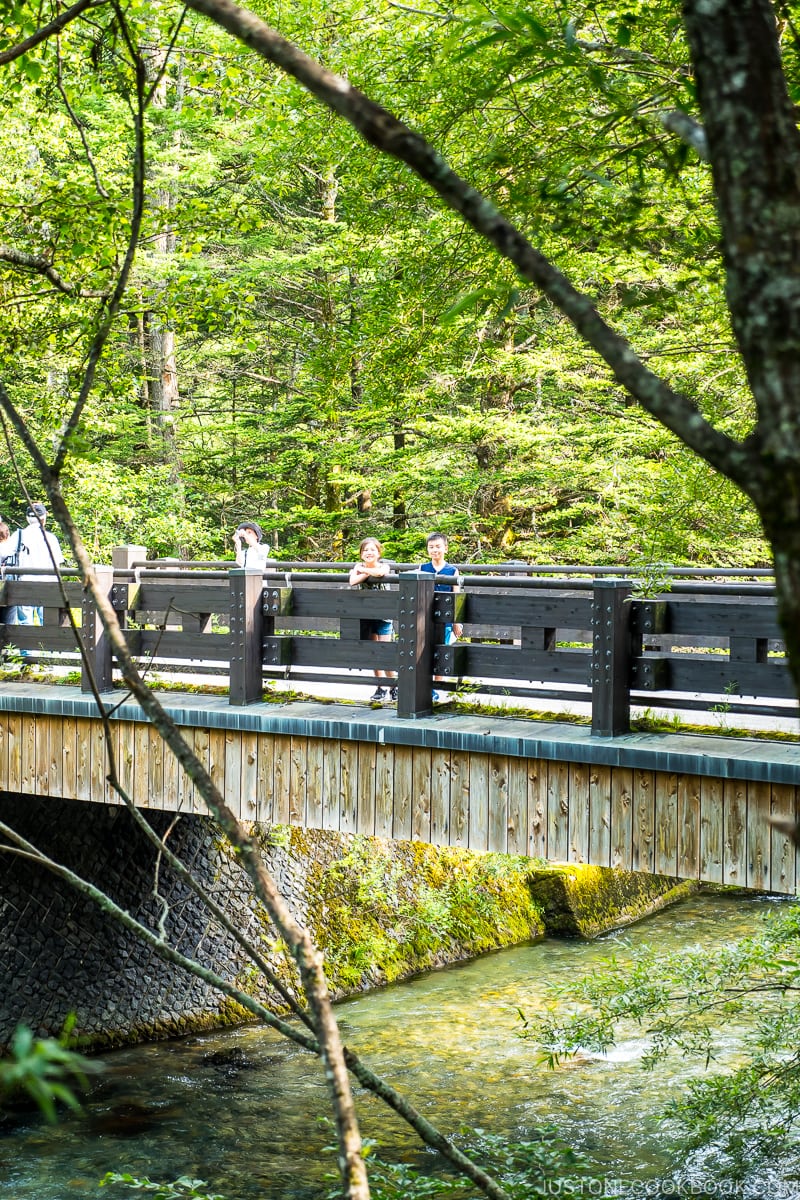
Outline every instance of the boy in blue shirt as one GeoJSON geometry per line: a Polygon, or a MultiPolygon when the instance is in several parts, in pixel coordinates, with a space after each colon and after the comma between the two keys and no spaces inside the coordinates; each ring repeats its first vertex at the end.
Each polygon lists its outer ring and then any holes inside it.
{"type": "MultiPolygon", "coordinates": [[[[434,585],[434,591],[455,592],[460,591],[459,574],[457,568],[446,562],[445,557],[448,546],[448,538],[440,532],[434,532],[429,535],[426,541],[427,550],[430,557],[430,562],[420,564],[420,570],[439,576],[453,577],[453,584],[437,578],[434,585]]],[[[458,624],[449,625],[445,626],[444,636],[445,644],[450,644],[462,635],[462,626],[458,624]]],[[[433,701],[439,701],[439,694],[434,691],[432,697],[433,701]]],[[[444,677],[436,676],[435,681],[439,680],[444,677]]]]}

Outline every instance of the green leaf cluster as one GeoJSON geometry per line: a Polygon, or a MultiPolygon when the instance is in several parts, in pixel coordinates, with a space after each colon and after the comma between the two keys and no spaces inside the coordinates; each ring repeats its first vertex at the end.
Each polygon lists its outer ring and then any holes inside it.
{"type": "Polygon", "coordinates": [[[58,1107],[63,1105],[75,1111],[81,1108],[77,1092],[86,1088],[89,1074],[102,1070],[102,1064],[84,1057],[69,1046],[70,1021],[60,1039],[50,1038],[36,1039],[29,1028],[21,1024],[12,1035],[7,1054],[0,1058],[0,1112],[17,1107],[21,1096],[26,1096],[39,1110],[50,1124],[56,1121],[58,1107]]]}
{"type": "Polygon", "coordinates": [[[559,994],[578,1003],[565,1017],[552,1014],[540,1020],[523,1017],[521,1036],[532,1039],[552,1066],[582,1050],[604,1053],[633,1028],[645,1033],[648,1046],[642,1062],[645,1069],[672,1053],[705,1067],[706,1073],[688,1081],[684,1096],[669,1105],[668,1113],[682,1128],[697,1161],[712,1155],[715,1175],[759,1182],[775,1173],[792,1172],[800,1145],[797,1126],[800,1092],[800,905],[790,904],[776,915],[767,916],[758,935],[710,950],[706,947],[665,954],[647,948],[623,962],[612,958],[600,974],[565,984],[559,994]],[[737,1056],[731,1060],[727,1035],[734,1024],[737,1029],[737,1056]]]}

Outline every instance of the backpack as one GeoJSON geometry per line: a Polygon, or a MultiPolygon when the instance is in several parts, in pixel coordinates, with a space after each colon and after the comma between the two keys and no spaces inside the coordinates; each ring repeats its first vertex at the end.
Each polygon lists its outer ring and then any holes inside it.
{"type": "Polygon", "coordinates": [[[8,569],[19,566],[20,554],[27,551],[27,547],[22,543],[22,529],[17,530],[17,539],[16,548],[13,553],[5,555],[0,563],[0,578],[4,579],[14,579],[16,576],[8,574],[8,569]]]}

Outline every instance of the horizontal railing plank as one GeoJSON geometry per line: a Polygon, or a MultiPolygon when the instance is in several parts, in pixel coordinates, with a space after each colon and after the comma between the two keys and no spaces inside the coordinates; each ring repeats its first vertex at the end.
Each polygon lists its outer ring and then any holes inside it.
{"type": "Polygon", "coordinates": [[[194,613],[216,613],[225,614],[229,611],[230,591],[228,581],[204,584],[194,580],[185,581],[171,580],[167,582],[144,581],[129,597],[129,610],[160,611],[172,610],[194,613]]]}
{"type": "Polygon", "coordinates": [[[360,641],[332,638],[290,636],[273,639],[285,646],[288,657],[285,661],[302,666],[326,666],[351,667],[355,669],[373,668],[396,671],[398,663],[398,643],[370,641],[360,641]]]}
{"type": "Polygon", "coordinates": [[[703,597],[686,597],[666,601],[666,626],[664,631],[677,635],[697,636],[704,633],[717,637],[744,636],[781,640],[782,632],[778,623],[776,605],[759,597],[750,601],[730,602],[724,598],[710,599],[703,597]]]}
{"type": "Polygon", "coordinates": [[[454,674],[460,677],[503,678],[532,681],[552,680],[562,683],[588,684],[591,664],[591,654],[589,650],[524,651],[518,646],[456,643],[450,646],[439,646],[435,648],[437,670],[446,675],[454,674]]]}
{"type": "MultiPolygon", "coordinates": [[[[398,619],[398,591],[371,589],[352,589],[339,586],[312,589],[299,586],[292,589],[291,615],[294,620],[304,617],[359,617],[363,619],[398,619]]],[[[265,616],[270,614],[265,607],[265,616]]]]}
{"type": "Polygon", "coordinates": [[[479,590],[465,594],[466,605],[463,619],[465,623],[499,624],[507,626],[523,625],[572,629],[586,628],[591,624],[592,610],[591,595],[567,595],[560,597],[552,593],[541,594],[518,591],[506,594],[499,592],[479,590]]]}

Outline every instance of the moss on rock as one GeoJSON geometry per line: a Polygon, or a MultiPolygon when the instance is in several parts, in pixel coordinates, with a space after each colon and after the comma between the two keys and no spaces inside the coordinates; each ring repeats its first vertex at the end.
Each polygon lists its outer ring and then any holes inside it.
{"type": "Polygon", "coordinates": [[[325,952],[325,970],[333,993],[341,995],[409,977],[413,974],[544,935],[541,917],[527,885],[529,860],[433,846],[418,842],[402,842],[355,836],[340,840],[340,852],[318,871],[308,897],[308,923],[312,936],[325,952]]]}
{"type": "Polygon", "coordinates": [[[634,922],[686,897],[698,887],[697,882],[583,864],[559,865],[538,868],[530,873],[528,879],[532,896],[542,911],[546,933],[553,936],[575,936],[591,938],[608,931],[634,922]]]}

